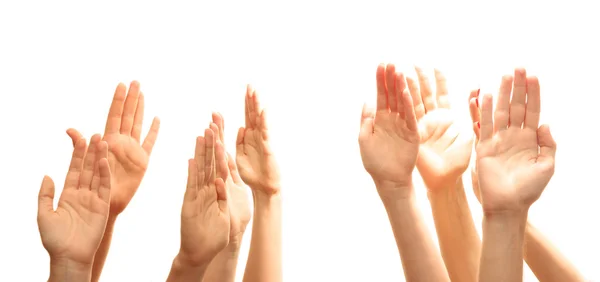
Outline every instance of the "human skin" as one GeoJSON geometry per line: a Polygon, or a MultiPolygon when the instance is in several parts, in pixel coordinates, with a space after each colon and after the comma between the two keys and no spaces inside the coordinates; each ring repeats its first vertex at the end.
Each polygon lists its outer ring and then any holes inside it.
{"type": "Polygon", "coordinates": [[[361,119],[361,126],[359,136],[359,143],[362,161],[366,170],[372,177],[378,192],[387,212],[400,255],[406,281],[450,281],[441,256],[430,237],[428,231],[416,204],[415,195],[412,180],[412,173],[416,164],[419,151],[420,139],[415,111],[411,95],[406,87],[406,82],[403,74],[395,71],[395,67],[391,64],[386,65],[382,64],[377,67],[376,77],[377,83],[377,107],[375,111],[364,106],[361,119]]]}

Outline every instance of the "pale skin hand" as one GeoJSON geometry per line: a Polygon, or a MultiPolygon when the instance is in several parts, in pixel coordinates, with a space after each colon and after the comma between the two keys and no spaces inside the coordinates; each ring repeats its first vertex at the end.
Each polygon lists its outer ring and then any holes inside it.
{"type": "MultiPolygon", "coordinates": [[[[541,232],[536,230],[529,222],[525,231],[524,256],[525,260],[533,272],[540,281],[584,281],[584,278],[570,261],[559,252],[552,244],[541,232]]],[[[469,108],[471,117],[473,124],[473,128],[476,138],[477,143],[479,139],[481,116],[481,110],[479,106],[479,90],[472,90],[469,99],[469,108]]],[[[476,167],[477,166],[473,165],[471,171],[473,189],[480,202],[479,186],[476,167]]]]}
{"type": "Polygon", "coordinates": [[[239,128],[236,144],[236,160],[241,178],[252,190],[254,201],[254,214],[253,229],[249,255],[243,280],[247,282],[279,282],[283,280],[281,255],[281,201],[280,192],[281,186],[278,166],[269,144],[269,133],[266,118],[266,112],[260,106],[258,97],[255,90],[248,85],[245,98],[245,127],[239,128]]]}
{"type": "Polygon", "coordinates": [[[362,115],[359,142],[363,164],[368,173],[372,176],[380,196],[386,208],[401,258],[406,281],[449,281],[448,276],[441,257],[434,244],[429,238],[429,234],[416,205],[412,182],[412,174],[418,157],[420,139],[416,117],[411,95],[406,87],[406,83],[403,74],[396,72],[394,66],[390,64],[386,65],[382,64],[377,68],[377,109],[375,114],[364,105],[362,115]]]}
{"type": "MultiPolygon", "coordinates": [[[[225,185],[227,191],[229,195],[230,203],[229,207],[230,213],[230,237],[228,246],[219,253],[211,263],[206,271],[203,282],[216,281],[222,282],[235,280],[239,251],[243,235],[251,218],[250,202],[248,197],[247,188],[241,179],[234,158],[229,154],[227,154],[227,163],[228,167],[225,185]]],[[[225,144],[224,133],[224,119],[220,113],[213,113],[210,128],[215,134],[223,145],[225,144]]]]}
{"type": "Polygon", "coordinates": [[[456,281],[476,281],[479,265],[481,245],[469,208],[462,180],[462,176],[468,167],[472,149],[473,138],[471,131],[463,132],[455,122],[453,113],[451,112],[445,76],[438,69],[434,70],[435,82],[435,94],[426,74],[421,68],[415,67],[418,83],[411,78],[407,78],[407,83],[412,97],[416,115],[419,125],[421,140],[416,166],[420,173],[427,188],[441,251],[451,280],[456,281]]]}
{"type": "Polygon", "coordinates": [[[483,96],[481,115],[479,141],[476,147],[479,190],[484,213],[483,234],[483,244],[480,271],[480,281],[522,281],[523,242],[528,209],[540,196],[554,173],[554,160],[556,149],[556,144],[547,126],[543,125],[538,127],[540,115],[540,89],[537,77],[527,77],[524,69],[516,69],[514,76],[504,76],[500,87],[496,109],[493,111],[492,96],[488,94],[483,96]]]}
{"type": "Polygon", "coordinates": [[[39,194],[39,200],[37,220],[42,241],[51,258],[51,271],[49,281],[84,281],[90,279],[94,257],[102,238],[109,214],[109,206],[111,190],[111,177],[107,157],[107,143],[100,140],[100,135],[94,135],[86,152],[86,141],[82,138],[76,142],[70,166],[57,208],[54,210],[53,203],[55,188],[52,178],[45,176],[39,194]]]}
{"type": "Polygon", "coordinates": [[[206,129],[203,137],[198,137],[196,143],[195,157],[189,161],[187,188],[184,197],[181,216],[181,247],[179,253],[175,259],[167,281],[202,281],[206,269],[216,255],[226,247],[229,242],[230,230],[230,218],[227,193],[224,180],[227,176],[227,165],[226,154],[222,144],[211,129],[206,129]]]}
{"type": "MultiPolygon", "coordinates": [[[[144,112],[144,96],[140,89],[140,84],[136,81],[132,81],[128,93],[125,85],[121,83],[116,88],[107,119],[103,140],[108,143],[109,148],[108,159],[113,178],[113,186],[111,195],[110,214],[104,237],[95,259],[92,281],[98,281],[108,253],[117,216],[126,208],[137,190],[148,167],[149,158],[157,138],[160,125],[159,119],[155,117],[146,138],[141,142],[141,135],[144,112]]],[[[83,135],[74,129],[68,129],[67,134],[74,140],[78,140],[83,135]]]]}

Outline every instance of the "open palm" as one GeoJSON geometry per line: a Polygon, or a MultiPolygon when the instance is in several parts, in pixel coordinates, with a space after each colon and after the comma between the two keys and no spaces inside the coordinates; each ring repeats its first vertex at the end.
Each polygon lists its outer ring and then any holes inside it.
{"type": "Polygon", "coordinates": [[[450,109],[446,80],[441,72],[435,69],[436,91],[435,98],[427,76],[420,68],[415,68],[417,73],[419,85],[413,79],[407,78],[408,84],[420,129],[421,144],[417,161],[417,167],[428,189],[438,189],[459,179],[467,168],[471,156],[473,139],[471,132],[462,130],[456,123],[454,116],[450,109]]]}
{"type": "Polygon", "coordinates": [[[527,77],[524,69],[515,69],[514,86],[512,76],[503,77],[496,108],[492,115],[492,95],[484,95],[482,106],[480,140],[476,148],[477,156],[477,166],[482,204],[485,211],[516,210],[527,208],[538,199],[554,172],[554,160],[556,145],[547,126],[538,127],[540,112],[540,91],[538,79],[534,77],[527,77]]]}
{"type": "Polygon", "coordinates": [[[359,136],[359,144],[364,167],[376,182],[389,182],[397,184],[409,184],[418,153],[419,137],[412,101],[407,89],[403,74],[396,72],[393,64],[386,65],[380,65],[377,70],[377,109],[375,113],[364,105],[361,120],[361,128],[359,136]]]}
{"type": "Polygon", "coordinates": [[[208,264],[229,242],[230,218],[226,188],[223,180],[227,175],[227,167],[225,153],[222,143],[217,141],[212,130],[206,129],[204,137],[197,137],[195,159],[189,160],[188,179],[187,187],[182,208],[181,221],[181,254],[194,265],[208,264]]]}
{"type": "MultiPolygon", "coordinates": [[[[109,147],[109,153],[108,158],[114,182],[111,199],[111,214],[120,214],[130,202],[138,188],[148,167],[149,158],[158,134],[160,123],[157,117],[153,120],[150,131],[141,145],[140,141],[144,111],[144,97],[140,90],[140,86],[137,81],[133,81],[127,94],[125,85],[119,84],[115,92],[108,116],[103,140],[107,142],[109,147]]],[[[80,138],[82,134],[71,128],[68,133],[73,140],[80,138]]]]}
{"type": "Polygon", "coordinates": [[[82,138],[76,142],[70,168],[66,178],[65,185],[56,210],[53,209],[54,183],[50,177],[44,177],[39,196],[38,219],[38,225],[43,245],[51,256],[57,258],[62,258],[87,265],[92,263],[96,252],[102,239],[107,222],[109,211],[110,191],[111,187],[110,172],[107,159],[107,143],[100,141],[100,135],[94,135],[91,140],[89,147],[86,154],[86,141],[82,138]]]}
{"type": "Polygon", "coordinates": [[[279,192],[280,188],[280,177],[276,160],[270,148],[268,130],[265,110],[260,107],[258,96],[255,90],[248,86],[246,96],[245,104],[246,112],[245,116],[246,122],[245,127],[239,128],[236,144],[236,162],[241,178],[250,188],[269,194],[274,194],[279,192]]]}

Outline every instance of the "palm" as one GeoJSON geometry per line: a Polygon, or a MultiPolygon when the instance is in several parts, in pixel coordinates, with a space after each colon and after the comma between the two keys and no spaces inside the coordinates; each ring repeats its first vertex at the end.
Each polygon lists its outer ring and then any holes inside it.
{"type": "Polygon", "coordinates": [[[271,153],[268,149],[268,145],[262,137],[262,133],[258,129],[249,128],[245,130],[243,148],[245,155],[238,154],[236,160],[240,175],[244,182],[253,187],[268,187],[273,186],[273,182],[277,181],[277,175],[273,172],[276,167],[273,163],[274,161],[271,153]]]}
{"type": "MultiPolygon", "coordinates": [[[[230,193],[232,204],[230,207],[231,227],[231,231],[230,236],[233,239],[238,239],[237,237],[245,231],[247,225],[251,218],[250,204],[245,186],[241,181],[235,181],[231,178],[234,178],[229,176],[225,184],[227,188],[230,193]]],[[[237,177],[239,180],[239,175],[237,177]]]]}

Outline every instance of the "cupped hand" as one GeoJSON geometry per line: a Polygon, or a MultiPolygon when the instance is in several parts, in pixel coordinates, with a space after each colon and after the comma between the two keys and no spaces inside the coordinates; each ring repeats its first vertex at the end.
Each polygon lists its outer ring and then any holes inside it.
{"type": "MultiPolygon", "coordinates": [[[[375,112],[363,106],[359,139],[360,152],[364,167],[372,177],[379,189],[387,185],[405,187],[412,185],[412,173],[414,169],[419,150],[419,136],[416,118],[411,97],[406,86],[404,75],[395,71],[395,66],[391,64],[386,65],[380,64],[377,69],[376,77],[377,83],[377,108],[375,112]]],[[[379,190],[380,196],[383,191],[379,190]]]]}
{"type": "Polygon", "coordinates": [[[70,166],[66,177],[65,184],[56,209],[52,208],[55,190],[55,185],[50,177],[45,176],[39,193],[39,200],[37,221],[43,245],[52,259],[65,260],[91,266],[95,255],[103,236],[109,214],[109,205],[111,194],[111,176],[107,157],[108,151],[106,142],[100,140],[100,135],[93,135],[86,153],[86,141],[82,138],[76,142],[70,166]]]}
{"type": "Polygon", "coordinates": [[[227,176],[227,162],[223,145],[212,130],[206,128],[204,137],[198,137],[196,142],[195,157],[189,161],[187,186],[181,213],[181,248],[178,256],[188,264],[194,266],[208,265],[217,254],[226,247],[229,242],[230,230],[230,224],[229,201],[224,181],[227,176]]]}
{"type": "MultiPolygon", "coordinates": [[[[250,207],[250,203],[246,186],[243,182],[239,174],[235,159],[228,153],[226,154],[228,167],[227,174],[227,178],[225,182],[225,186],[230,198],[230,215],[231,219],[230,242],[239,242],[252,216],[250,207]]],[[[223,145],[225,144],[224,135],[224,121],[223,116],[219,113],[213,113],[210,127],[223,145]]]]}
{"type": "Polygon", "coordinates": [[[422,69],[415,67],[419,83],[411,78],[407,78],[408,85],[413,101],[416,116],[419,123],[421,142],[416,166],[420,173],[426,186],[431,191],[446,188],[451,183],[456,183],[468,167],[472,151],[473,139],[471,132],[466,132],[458,125],[450,108],[446,79],[440,71],[435,70],[436,94],[434,95],[427,76],[422,69]]]}
{"type": "Polygon", "coordinates": [[[554,173],[556,145],[548,126],[543,125],[538,128],[540,116],[540,88],[538,79],[534,77],[527,77],[524,69],[516,69],[514,76],[507,76],[503,77],[497,101],[496,109],[493,110],[492,94],[487,94],[483,97],[481,115],[479,141],[476,148],[477,158],[476,163],[482,204],[485,213],[508,212],[520,212],[528,209],[530,205],[538,199],[554,173]]]}
{"type": "MultiPolygon", "coordinates": [[[[117,86],[109,112],[103,138],[108,143],[109,149],[108,159],[114,180],[111,198],[111,215],[118,215],[125,209],[133,197],[139,186],[148,167],[149,158],[157,137],[160,125],[159,119],[155,117],[148,133],[142,144],[140,140],[144,113],[144,96],[140,89],[140,84],[136,81],[132,81],[128,93],[125,85],[121,83],[117,86]]],[[[81,138],[81,134],[74,129],[69,129],[67,132],[73,141],[81,138]]]]}
{"type": "Polygon", "coordinates": [[[245,127],[241,127],[238,132],[236,143],[236,162],[242,180],[251,188],[253,192],[260,192],[269,195],[279,194],[280,190],[280,176],[278,166],[273,153],[269,145],[269,134],[265,110],[261,108],[257,93],[250,85],[248,85],[245,100],[245,127]]]}

